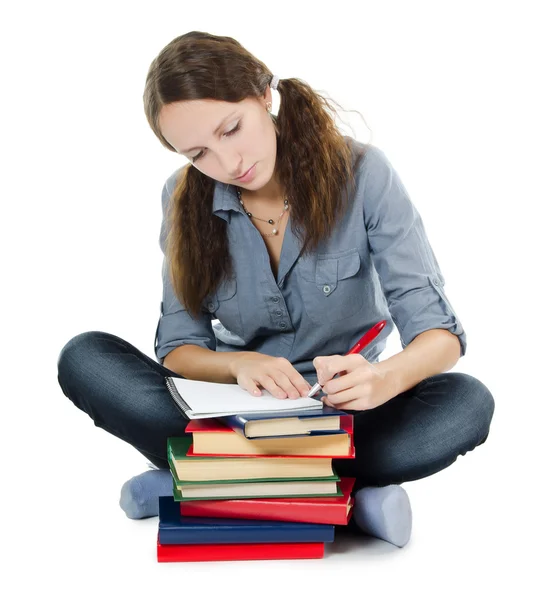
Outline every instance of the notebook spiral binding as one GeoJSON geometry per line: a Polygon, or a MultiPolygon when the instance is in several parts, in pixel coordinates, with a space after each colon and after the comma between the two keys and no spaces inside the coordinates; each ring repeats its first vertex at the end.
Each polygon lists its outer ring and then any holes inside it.
{"type": "Polygon", "coordinates": [[[167,377],[165,379],[166,385],[172,398],[177,406],[177,407],[185,417],[189,419],[189,418],[186,412],[191,410],[179,393],[174,383],[171,378],[167,377]]]}

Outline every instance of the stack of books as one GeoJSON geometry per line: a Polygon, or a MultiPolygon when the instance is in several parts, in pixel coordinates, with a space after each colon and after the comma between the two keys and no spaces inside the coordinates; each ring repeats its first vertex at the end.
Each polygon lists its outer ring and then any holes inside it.
{"type": "MultiPolygon", "coordinates": [[[[183,562],[187,561],[322,558],[325,543],[332,542],[336,525],[346,525],[351,517],[353,501],[351,495],[354,479],[338,477],[332,466],[332,458],[354,458],[352,416],[303,398],[307,406],[286,410],[290,401],[276,400],[280,408],[249,413],[239,412],[240,402],[230,401],[224,414],[208,417],[203,403],[201,418],[192,418],[182,437],[172,437],[167,440],[168,459],[173,478],[173,496],[160,498],[157,555],[159,562],[183,562]]],[[[179,387],[177,404],[182,408],[183,399],[186,394],[186,415],[191,414],[189,389],[179,380],[174,380],[179,387]]],[[[213,395],[221,384],[206,384],[213,395]]],[[[244,394],[263,408],[262,400],[244,394]]]]}

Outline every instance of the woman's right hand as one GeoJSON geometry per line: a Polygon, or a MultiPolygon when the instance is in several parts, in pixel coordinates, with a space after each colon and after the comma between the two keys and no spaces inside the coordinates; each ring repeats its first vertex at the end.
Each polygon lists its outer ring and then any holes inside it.
{"type": "Polygon", "coordinates": [[[235,358],[230,364],[230,372],[240,386],[254,396],[261,396],[261,387],[265,389],[276,398],[286,398],[295,399],[306,396],[312,387],[287,359],[280,357],[275,357],[254,352],[236,352],[235,358]]]}

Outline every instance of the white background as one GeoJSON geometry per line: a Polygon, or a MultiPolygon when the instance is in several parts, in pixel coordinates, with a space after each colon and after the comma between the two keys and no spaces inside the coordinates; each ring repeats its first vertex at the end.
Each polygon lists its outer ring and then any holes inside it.
{"type": "MultiPolygon", "coordinates": [[[[17,598],[46,593],[53,597],[194,598],[252,593],[269,597],[371,597],[482,598],[511,592],[533,598],[550,597],[549,550],[550,400],[550,173],[552,136],[550,74],[551,41],[547,2],[364,2],[75,2],[13,3],[2,9],[0,94],[2,127],[1,226],[3,289],[2,297],[2,494],[4,598],[17,598]],[[454,369],[479,377],[495,395],[496,410],[488,442],[434,477],[405,484],[413,505],[414,527],[411,543],[401,551],[380,541],[339,539],[320,561],[302,561],[157,565],[155,553],[157,519],[129,521],[117,505],[122,482],[147,468],[145,459],[130,446],[99,429],[63,395],[56,381],[58,352],[71,337],[86,330],[103,330],[121,336],[151,356],[161,293],[161,252],[158,245],[162,183],[183,161],[163,148],[149,129],[143,113],[142,94],[147,68],[160,49],[176,36],[194,29],[236,38],[281,78],[300,77],[347,109],[360,111],[370,129],[353,112],[342,115],[357,138],[384,149],[421,214],[445,278],[446,291],[468,334],[468,353],[454,369]]],[[[395,333],[384,357],[401,349],[395,333]]]]}

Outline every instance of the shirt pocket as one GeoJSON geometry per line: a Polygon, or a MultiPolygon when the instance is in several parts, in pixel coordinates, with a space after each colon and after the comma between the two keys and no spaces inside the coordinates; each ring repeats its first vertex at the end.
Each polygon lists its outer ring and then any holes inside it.
{"type": "Polygon", "coordinates": [[[339,321],[356,315],[364,305],[366,296],[365,289],[366,284],[362,276],[360,256],[358,250],[352,249],[341,253],[321,254],[303,259],[298,265],[300,291],[306,312],[311,320],[316,323],[326,323],[339,321]]]}
{"type": "Polygon", "coordinates": [[[215,293],[205,298],[203,305],[208,312],[215,318],[219,320],[226,330],[239,336],[243,336],[243,328],[238,299],[236,277],[223,280],[219,285],[215,293]]]}

